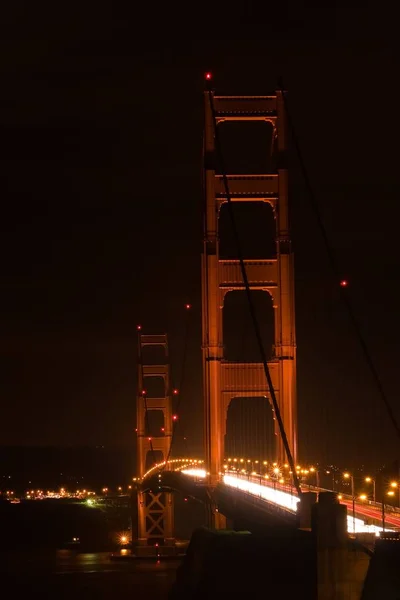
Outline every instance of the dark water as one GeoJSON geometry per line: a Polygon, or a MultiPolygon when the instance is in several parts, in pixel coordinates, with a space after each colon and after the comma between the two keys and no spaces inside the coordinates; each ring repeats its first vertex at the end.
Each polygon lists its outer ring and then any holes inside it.
{"type": "Polygon", "coordinates": [[[3,550],[0,554],[0,569],[1,581],[13,598],[41,597],[46,598],[54,597],[58,599],[70,598],[79,599],[88,599],[95,598],[99,600],[119,596],[137,598],[166,599],[171,585],[175,578],[175,572],[181,561],[174,559],[160,562],[137,560],[112,560],[109,552],[80,553],[73,550],[61,550],[34,552],[7,552],[3,550]]]}

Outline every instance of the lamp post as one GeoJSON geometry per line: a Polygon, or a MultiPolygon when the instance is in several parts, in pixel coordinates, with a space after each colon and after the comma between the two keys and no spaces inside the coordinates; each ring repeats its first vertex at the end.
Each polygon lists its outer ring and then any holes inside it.
{"type": "Polygon", "coordinates": [[[390,485],[394,492],[394,489],[397,489],[398,491],[398,508],[400,505],[400,486],[398,482],[394,481],[393,480],[390,484],[390,485]]]}
{"type": "Polygon", "coordinates": [[[273,469],[274,475],[275,473],[274,484],[274,489],[276,489],[276,485],[278,478],[280,474],[280,470],[277,466],[273,469]]]}
{"type": "Polygon", "coordinates": [[[319,474],[319,470],[316,468],[312,466],[311,465],[310,469],[309,469],[311,473],[315,473],[316,479],[316,487],[318,488],[320,487],[319,474]]]}
{"type": "Polygon", "coordinates": [[[330,470],[326,470],[325,473],[328,475],[332,474],[332,490],[334,493],[335,489],[335,475],[333,470],[331,474],[331,472],[330,470]]]}
{"type": "Polygon", "coordinates": [[[352,504],[353,524],[353,534],[355,534],[355,503],[354,482],[354,476],[347,472],[343,474],[344,479],[349,479],[351,480],[351,484],[352,504]]]}
{"type": "Polygon", "coordinates": [[[366,477],[365,478],[365,482],[374,484],[373,485],[373,501],[375,504],[376,500],[376,483],[375,479],[374,479],[369,476],[368,476],[366,477]]]}

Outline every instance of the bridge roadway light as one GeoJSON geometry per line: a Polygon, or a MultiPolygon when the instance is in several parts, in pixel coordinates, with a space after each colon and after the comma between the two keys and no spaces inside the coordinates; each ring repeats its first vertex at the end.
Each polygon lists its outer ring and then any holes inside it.
{"type": "Polygon", "coordinates": [[[391,488],[397,489],[398,491],[398,506],[400,506],[400,486],[398,482],[396,481],[391,481],[390,484],[391,488]]]}
{"type": "Polygon", "coordinates": [[[316,482],[316,487],[318,488],[320,487],[319,474],[319,470],[316,468],[312,466],[311,465],[310,470],[309,468],[310,472],[314,474],[315,472],[316,482]]]}
{"type": "Polygon", "coordinates": [[[350,479],[351,483],[352,504],[353,522],[353,534],[355,534],[355,500],[354,483],[354,479],[353,475],[347,472],[343,473],[343,475],[344,479],[350,479]]]}
{"type": "Polygon", "coordinates": [[[359,500],[364,501],[366,501],[368,498],[367,494],[362,494],[359,496],[359,500]]]}
{"type": "Polygon", "coordinates": [[[368,476],[366,477],[365,478],[365,482],[368,483],[372,483],[373,485],[373,498],[374,504],[376,501],[376,481],[372,477],[368,476]]]}

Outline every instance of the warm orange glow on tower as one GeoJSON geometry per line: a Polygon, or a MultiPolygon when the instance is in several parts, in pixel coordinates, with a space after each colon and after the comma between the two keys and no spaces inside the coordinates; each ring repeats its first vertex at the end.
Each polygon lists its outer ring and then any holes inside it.
{"type": "MultiPolygon", "coordinates": [[[[294,266],[289,229],[288,210],[288,174],[286,162],[287,130],[282,92],[266,97],[235,97],[215,96],[214,92],[206,90],[205,95],[204,181],[205,192],[204,247],[202,257],[202,290],[203,360],[206,462],[211,485],[215,485],[222,470],[227,413],[230,401],[236,396],[245,397],[270,396],[262,363],[238,363],[225,360],[223,354],[222,316],[225,297],[230,291],[244,289],[239,260],[224,261],[219,259],[219,215],[222,204],[227,201],[223,178],[215,172],[215,153],[214,122],[210,102],[210,93],[213,99],[217,128],[224,121],[265,121],[271,123],[278,167],[276,173],[261,175],[227,175],[231,201],[268,202],[275,213],[277,254],[275,259],[245,260],[246,270],[251,289],[261,289],[269,292],[273,300],[275,327],[275,356],[268,364],[290,448],[295,462],[297,452],[296,354],[294,292],[294,266]]],[[[280,461],[287,462],[283,444],[278,431],[277,440],[277,455],[280,461]]]]}
{"type": "MultiPolygon", "coordinates": [[[[170,366],[168,360],[168,344],[166,335],[144,335],[139,332],[138,341],[138,382],[137,405],[137,471],[140,478],[144,476],[146,469],[146,459],[150,452],[150,457],[157,452],[162,452],[163,460],[167,460],[171,442],[173,422],[170,376],[170,366]],[[150,364],[143,361],[143,348],[147,346],[158,346],[163,348],[165,352],[165,364],[150,364]],[[151,377],[161,377],[164,382],[164,396],[160,398],[150,397],[145,385],[151,377]],[[149,419],[145,412],[162,411],[164,418],[164,426],[157,431],[149,431],[149,419]]],[[[138,545],[147,545],[153,540],[164,540],[165,544],[170,545],[174,543],[173,530],[173,495],[170,493],[138,491],[138,545]]]]}

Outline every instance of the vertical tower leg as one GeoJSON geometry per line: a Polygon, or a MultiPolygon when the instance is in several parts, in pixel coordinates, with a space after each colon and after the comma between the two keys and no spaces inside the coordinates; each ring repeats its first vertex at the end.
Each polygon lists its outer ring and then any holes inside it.
{"type": "MultiPolygon", "coordinates": [[[[172,399],[170,387],[170,366],[168,360],[168,344],[166,335],[139,335],[138,370],[137,419],[137,455],[139,479],[142,481],[146,474],[146,464],[149,456],[154,467],[157,460],[157,455],[161,455],[158,463],[162,463],[168,458],[172,436],[172,399]],[[142,349],[147,346],[161,346],[165,352],[165,364],[151,364],[144,362],[142,349]],[[152,397],[146,388],[146,384],[151,377],[161,377],[164,382],[164,395],[160,398],[152,397]],[[149,412],[158,410],[162,412],[164,417],[163,433],[149,430],[149,412]]],[[[175,546],[174,529],[174,511],[173,494],[160,490],[144,491],[139,488],[137,497],[138,515],[138,524],[137,551],[144,555],[162,552],[162,548],[175,546]]]]}

